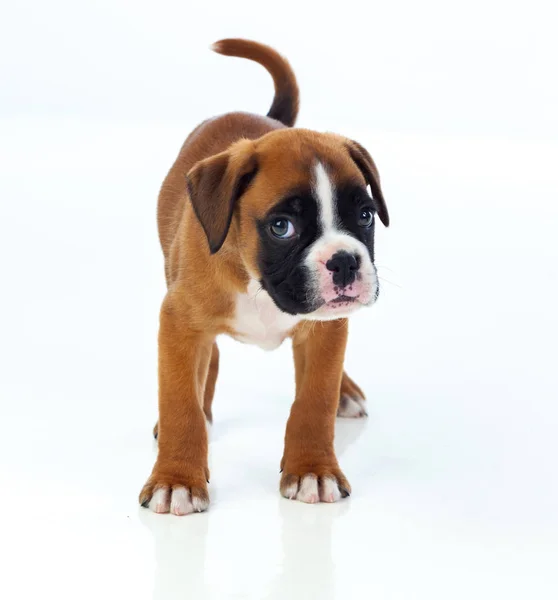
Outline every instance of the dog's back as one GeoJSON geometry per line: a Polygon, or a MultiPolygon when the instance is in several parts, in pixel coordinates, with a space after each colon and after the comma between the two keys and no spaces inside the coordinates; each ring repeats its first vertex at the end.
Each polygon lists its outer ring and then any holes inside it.
{"type": "Polygon", "coordinates": [[[264,66],[274,79],[275,95],[267,116],[263,116],[240,112],[229,113],[222,116],[206,120],[193,130],[184,143],[176,160],[164,181],[159,195],[158,208],[158,228],[161,245],[166,258],[176,233],[187,198],[186,181],[186,174],[199,161],[223,151],[240,138],[255,139],[275,129],[294,126],[299,106],[299,93],[294,72],[285,58],[268,46],[251,41],[239,39],[226,39],[215,43],[212,47],[214,51],[224,55],[250,59],[264,66]]]}

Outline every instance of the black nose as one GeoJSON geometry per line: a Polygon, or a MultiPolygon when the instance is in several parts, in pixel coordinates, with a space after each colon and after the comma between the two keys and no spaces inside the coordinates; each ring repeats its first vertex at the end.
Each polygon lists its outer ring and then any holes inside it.
{"type": "Polygon", "coordinates": [[[337,251],[326,264],[326,268],[333,272],[333,281],[334,285],[344,288],[354,282],[360,265],[358,257],[345,251],[337,251]]]}

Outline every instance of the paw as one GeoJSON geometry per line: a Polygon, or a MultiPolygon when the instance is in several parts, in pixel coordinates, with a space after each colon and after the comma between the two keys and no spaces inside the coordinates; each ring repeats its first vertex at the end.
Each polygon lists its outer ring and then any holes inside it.
{"type": "Polygon", "coordinates": [[[348,418],[359,418],[367,416],[366,406],[366,402],[364,394],[358,385],[344,371],[341,383],[340,392],[340,399],[338,409],[337,416],[348,418]]]}
{"type": "Polygon", "coordinates": [[[198,478],[178,477],[159,477],[153,473],[140,494],[139,501],[142,506],[151,510],[156,513],[170,513],[180,516],[196,512],[204,512],[209,506],[209,497],[206,482],[198,478]]]}
{"type": "Polygon", "coordinates": [[[312,473],[307,473],[300,475],[290,474],[284,472],[281,481],[280,487],[281,493],[285,498],[311,504],[321,502],[332,503],[350,495],[350,486],[343,474],[339,471],[336,475],[332,472],[319,475],[312,473]]]}
{"type": "Polygon", "coordinates": [[[366,401],[363,397],[356,395],[352,396],[345,394],[341,396],[338,409],[337,416],[345,418],[360,418],[368,416],[366,409],[366,401]]]}

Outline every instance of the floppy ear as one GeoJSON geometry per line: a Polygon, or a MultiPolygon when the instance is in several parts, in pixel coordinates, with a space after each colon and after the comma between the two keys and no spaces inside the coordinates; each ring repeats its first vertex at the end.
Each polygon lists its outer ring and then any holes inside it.
{"type": "Polygon", "coordinates": [[[373,201],[375,208],[382,223],[387,227],[389,226],[389,216],[387,208],[380,185],[379,173],[375,164],[372,158],[366,149],[357,142],[350,140],[347,145],[352,159],[357,165],[361,171],[367,183],[371,187],[373,201]]]}
{"type": "Polygon", "coordinates": [[[244,192],[256,173],[257,164],[251,143],[239,143],[229,150],[218,154],[197,163],[187,174],[187,185],[190,198],[196,215],[204,230],[209,246],[211,254],[218,252],[222,246],[229,230],[236,201],[244,192]]]}

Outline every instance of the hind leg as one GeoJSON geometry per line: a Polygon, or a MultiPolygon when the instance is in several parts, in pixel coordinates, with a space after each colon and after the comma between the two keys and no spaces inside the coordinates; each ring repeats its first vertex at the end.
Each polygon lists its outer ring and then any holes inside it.
{"type": "MultiPolygon", "coordinates": [[[[219,352],[217,344],[214,341],[212,348],[208,367],[206,362],[202,368],[203,370],[200,375],[201,384],[205,379],[205,387],[203,399],[203,410],[208,423],[212,423],[212,405],[219,366],[219,352]]],[[[153,428],[153,435],[156,440],[158,436],[158,421],[153,428]]]]}
{"type": "Polygon", "coordinates": [[[343,375],[340,390],[340,397],[337,416],[349,418],[359,418],[367,416],[366,407],[366,402],[364,394],[358,385],[344,372],[343,375]]]}
{"type": "Polygon", "coordinates": [[[206,381],[204,396],[204,401],[203,408],[207,421],[211,424],[213,419],[212,414],[212,405],[217,377],[219,368],[219,352],[217,344],[214,342],[212,349],[206,381]]]}

